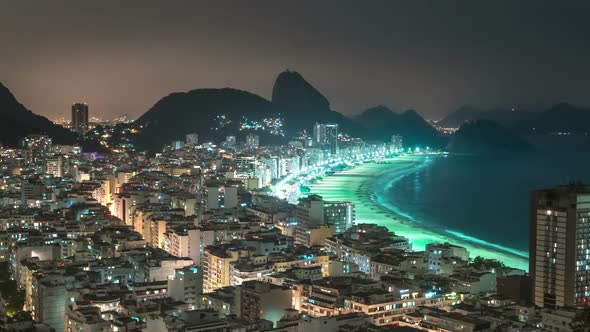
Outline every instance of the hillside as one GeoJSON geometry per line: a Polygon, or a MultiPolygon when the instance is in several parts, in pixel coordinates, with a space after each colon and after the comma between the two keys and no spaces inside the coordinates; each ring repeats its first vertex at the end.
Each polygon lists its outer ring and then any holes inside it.
{"type": "Polygon", "coordinates": [[[217,141],[224,139],[226,135],[237,134],[242,136],[253,131],[260,135],[262,144],[283,142],[284,138],[292,136],[303,130],[311,131],[314,121],[336,123],[341,126],[341,130],[356,135],[362,135],[362,128],[352,120],[337,112],[331,110],[328,100],[299,74],[291,71],[284,71],[278,75],[273,88],[272,102],[249,92],[230,88],[216,89],[198,89],[187,92],[173,93],[161,99],[134,123],[141,133],[136,137],[136,141],[141,148],[157,151],[165,144],[177,139],[183,139],[187,133],[198,133],[202,141],[212,140],[217,141]],[[253,125],[263,123],[265,119],[282,119],[282,136],[271,132],[269,128],[260,128],[253,129],[253,125]]]}
{"type": "Polygon", "coordinates": [[[478,120],[464,123],[457,132],[452,137],[449,142],[448,151],[455,153],[478,154],[495,154],[518,153],[529,152],[533,151],[533,147],[525,140],[510,130],[492,121],[486,120],[478,120]]]}
{"type": "Polygon", "coordinates": [[[443,127],[459,127],[464,123],[471,121],[482,120],[489,120],[495,122],[520,134],[527,135],[551,135],[568,133],[585,135],[589,132],[588,125],[590,118],[590,108],[578,107],[568,103],[559,103],[544,110],[535,112],[519,110],[515,111],[504,109],[483,109],[471,107],[463,107],[451,113],[437,123],[443,127]]]}
{"type": "Polygon", "coordinates": [[[383,141],[389,141],[393,134],[402,135],[405,146],[429,146],[435,148],[444,147],[445,141],[434,128],[413,110],[409,110],[402,113],[396,113],[384,106],[378,106],[366,110],[354,118],[361,125],[366,129],[367,135],[371,138],[383,141]]]}
{"type": "Polygon", "coordinates": [[[187,133],[197,133],[202,141],[221,141],[228,135],[244,136],[248,132],[256,131],[261,137],[261,144],[283,143],[286,138],[294,136],[304,130],[309,132],[315,122],[339,124],[341,132],[372,140],[389,141],[393,134],[403,135],[405,145],[411,146],[429,146],[433,148],[443,148],[447,143],[432,126],[413,110],[397,113],[383,106],[371,108],[353,118],[349,118],[331,109],[330,101],[300,74],[293,71],[284,71],[277,76],[273,88],[271,101],[249,92],[230,88],[218,89],[202,89],[170,94],[159,101],[136,121],[136,127],[140,132],[136,140],[139,147],[157,152],[164,145],[176,139],[183,139],[187,133]],[[280,135],[263,125],[269,119],[281,119],[280,135]]]}
{"type": "Polygon", "coordinates": [[[58,144],[72,144],[76,142],[76,135],[67,129],[55,124],[46,118],[30,111],[16,99],[9,89],[0,83],[0,142],[4,145],[14,147],[18,146],[19,139],[31,134],[45,134],[53,138],[53,141],[58,144]]]}
{"type": "Polygon", "coordinates": [[[590,109],[575,106],[568,103],[559,103],[542,112],[535,113],[533,117],[517,124],[515,129],[523,133],[539,135],[548,134],[558,134],[562,133],[579,134],[585,134],[589,133],[590,113],[590,109]]]}
{"type": "Polygon", "coordinates": [[[522,110],[498,109],[486,109],[464,106],[449,114],[437,122],[439,126],[447,128],[457,128],[466,122],[478,120],[488,120],[493,121],[501,125],[509,128],[513,128],[517,125],[531,119],[535,116],[536,113],[522,110]]]}
{"type": "Polygon", "coordinates": [[[355,135],[363,136],[364,132],[360,126],[351,119],[331,109],[328,99],[317,89],[310,83],[304,79],[302,75],[294,71],[287,70],[280,73],[277,77],[274,84],[272,94],[272,103],[281,113],[285,119],[285,123],[288,135],[294,135],[303,130],[310,130],[315,121],[325,123],[338,123],[342,131],[355,135]]]}
{"type": "Polygon", "coordinates": [[[261,97],[245,91],[228,88],[222,89],[198,89],[183,93],[173,93],[161,99],[149,110],[135,121],[136,126],[142,127],[141,131],[136,140],[141,147],[158,150],[165,144],[177,139],[184,139],[187,133],[198,133],[201,141],[216,140],[223,140],[227,134],[240,132],[240,123],[250,120],[258,120],[271,117],[277,117],[279,113],[272,103],[261,97]]]}

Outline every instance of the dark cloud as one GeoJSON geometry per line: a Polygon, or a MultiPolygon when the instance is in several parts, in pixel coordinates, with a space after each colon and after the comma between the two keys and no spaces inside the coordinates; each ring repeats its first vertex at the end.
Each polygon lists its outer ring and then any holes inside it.
{"type": "Polygon", "coordinates": [[[172,92],[204,87],[238,87],[269,97],[275,76],[285,68],[298,70],[330,99],[334,109],[350,115],[374,104],[386,104],[398,109],[413,108],[430,117],[439,117],[460,105],[542,107],[561,101],[590,106],[587,81],[590,70],[589,29],[586,16],[590,8],[588,2],[488,1],[256,1],[15,1],[0,3],[0,79],[32,110],[48,116],[67,116],[70,103],[79,100],[89,102],[92,114],[107,117],[123,114],[138,116],[162,96],[172,92]]]}

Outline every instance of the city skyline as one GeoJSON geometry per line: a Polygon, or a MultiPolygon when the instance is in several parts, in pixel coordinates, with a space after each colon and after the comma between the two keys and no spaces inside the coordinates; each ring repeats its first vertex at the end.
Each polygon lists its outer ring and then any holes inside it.
{"type": "Polygon", "coordinates": [[[300,71],[329,98],[333,110],[350,115],[379,104],[385,104],[397,111],[415,109],[428,118],[437,119],[463,105],[532,109],[537,110],[564,101],[582,106],[590,104],[584,86],[590,50],[585,40],[588,30],[581,15],[589,8],[583,1],[556,4],[509,3],[479,4],[459,2],[450,5],[425,2],[406,4],[380,2],[364,7],[330,3],[299,5],[283,4],[280,8],[264,1],[248,6],[225,2],[209,5],[180,2],[165,5],[157,2],[125,3],[103,2],[89,6],[64,2],[47,4],[26,2],[5,4],[0,21],[0,36],[10,45],[0,57],[1,81],[34,112],[53,118],[66,117],[71,103],[78,100],[89,102],[98,117],[112,118],[124,115],[136,118],[169,93],[201,88],[235,87],[269,98],[274,77],[285,68],[300,71]],[[19,23],[22,16],[30,22],[25,26],[19,23]],[[34,61],[41,56],[45,61],[34,61]]]}
{"type": "Polygon", "coordinates": [[[0,38],[5,46],[0,57],[0,331],[137,332],[590,332],[590,96],[586,77],[590,70],[587,16],[590,3],[427,1],[314,2],[142,0],[88,2],[24,0],[0,6],[0,38]]]}

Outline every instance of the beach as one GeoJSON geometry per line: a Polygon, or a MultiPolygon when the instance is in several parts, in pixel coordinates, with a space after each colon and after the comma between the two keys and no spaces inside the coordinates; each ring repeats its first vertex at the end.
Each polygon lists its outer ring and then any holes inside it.
{"type": "Polygon", "coordinates": [[[442,158],[438,156],[422,156],[406,156],[390,158],[382,161],[362,164],[355,166],[328,176],[310,186],[312,193],[320,195],[327,201],[352,201],[355,205],[356,223],[373,223],[384,226],[394,233],[408,238],[416,251],[424,250],[426,244],[447,242],[467,248],[472,258],[479,256],[496,259],[511,267],[528,270],[528,253],[487,242],[456,230],[449,230],[425,220],[417,220],[412,216],[405,213],[389,202],[384,194],[400,179],[430,165],[432,158],[442,158]]]}

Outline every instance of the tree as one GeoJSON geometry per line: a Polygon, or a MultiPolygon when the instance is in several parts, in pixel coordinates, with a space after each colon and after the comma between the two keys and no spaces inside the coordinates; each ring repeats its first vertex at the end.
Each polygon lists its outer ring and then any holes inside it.
{"type": "Polygon", "coordinates": [[[493,259],[486,259],[480,256],[478,256],[474,258],[470,264],[471,267],[481,270],[502,269],[506,268],[505,264],[497,260],[493,259]]]}
{"type": "Polygon", "coordinates": [[[306,193],[306,194],[311,192],[311,190],[308,186],[300,185],[299,189],[301,193],[306,193]]]}
{"type": "Polygon", "coordinates": [[[574,319],[570,325],[571,328],[573,332],[586,332],[590,331],[590,308],[586,308],[579,312],[578,314],[575,319],[574,319]]]}
{"type": "Polygon", "coordinates": [[[346,164],[342,163],[343,164],[339,164],[334,167],[333,170],[340,171],[344,170],[349,167],[346,164]]]}
{"type": "Polygon", "coordinates": [[[24,291],[19,291],[16,284],[16,281],[10,279],[10,272],[9,267],[7,262],[3,262],[5,263],[0,263],[0,296],[4,299],[5,303],[5,307],[4,309],[7,316],[11,317],[20,312],[21,312],[25,301],[25,295],[24,291]]]}

